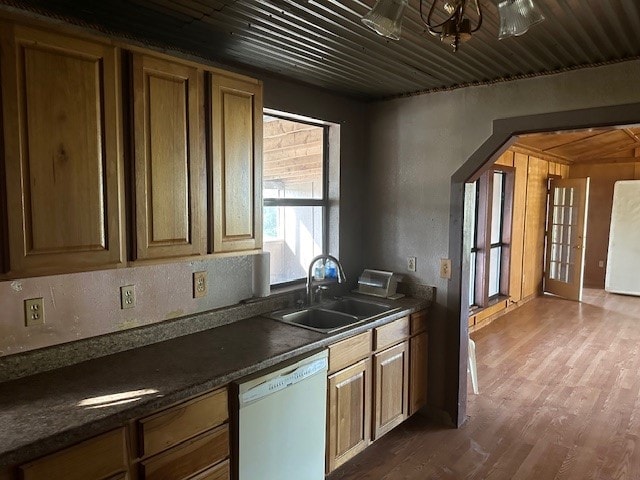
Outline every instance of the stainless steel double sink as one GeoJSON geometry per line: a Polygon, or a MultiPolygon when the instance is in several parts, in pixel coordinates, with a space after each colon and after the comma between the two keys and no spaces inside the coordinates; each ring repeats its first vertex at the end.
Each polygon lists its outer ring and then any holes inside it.
{"type": "Polygon", "coordinates": [[[398,309],[381,302],[350,297],[345,297],[339,299],[328,301],[309,307],[276,311],[266,315],[270,318],[286,323],[324,333],[329,333],[348,328],[381,315],[391,313],[398,309]]]}

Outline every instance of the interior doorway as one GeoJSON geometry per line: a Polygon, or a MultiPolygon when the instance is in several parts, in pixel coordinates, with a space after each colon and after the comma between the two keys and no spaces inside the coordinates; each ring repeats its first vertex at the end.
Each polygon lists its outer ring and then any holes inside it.
{"type": "Polygon", "coordinates": [[[511,139],[512,145],[489,165],[474,174],[466,184],[464,218],[465,240],[470,243],[463,248],[469,256],[469,328],[476,331],[511,308],[546,292],[580,302],[585,278],[585,262],[587,267],[586,284],[591,288],[603,288],[607,266],[608,235],[614,185],[616,181],[640,178],[640,128],[623,126],[517,135],[511,139]],[[589,193],[590,177],[594,177],[595,199],[589,212],[589,193]],[[587,232],[587,225],[592,222],[594,227],[587,232]]]}
{"type": "Polygon", "coordinates": [[[465,185],[470,179],[486,170],[503,153],[517,141],[515,137],[548,132],[585,130],[596,128],[612,128],[620,131],[618,125],[633,126],[640,124],[640,104],[618,106],[520,117],[494,121],[493,134],[452,177],[451,188],[451,213],[449,254],[454,265],[462,265],[461,269],[454,269],[448,293],[447,306],[452,319],[457,318],[457,335],[451,337],[453,342],[451,355],[457,357],[449,359],[458,366],[456,405],[452,410],[452,420],[459,426],[466,420],[468,324],[468,318],[470,265],[466,249],[470,243],[465,238],[463,226],[464,212],[465,185]]]}

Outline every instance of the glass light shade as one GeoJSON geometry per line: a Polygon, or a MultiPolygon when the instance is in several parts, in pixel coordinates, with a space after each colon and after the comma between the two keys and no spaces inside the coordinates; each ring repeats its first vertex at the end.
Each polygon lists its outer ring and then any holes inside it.
{"type": "Polygon", "coordinates": [[[363,17],[361,21],[368,27],[380,35],[389,38],[396,40],[400,39],[401,28],[404,10],[408,4],[408,0],[378,0],[370,12],[363,17]]]}
{"type": "Polygon", "coordinates": [[[498,9],[500,17],[500,27],[498,37],[501,40],[508,37],[515,36],[519,36],[527,32],[530,27],[546,19],[532,0],[503,0],[498,3],[498,9]]]}

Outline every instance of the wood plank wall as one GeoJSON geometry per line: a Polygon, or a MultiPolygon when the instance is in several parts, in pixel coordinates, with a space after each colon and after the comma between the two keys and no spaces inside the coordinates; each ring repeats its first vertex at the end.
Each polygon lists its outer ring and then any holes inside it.
{"type": "Polygon", "coordinates": [[[505,312],[542,293],[544,250],[544,239],[546,216],[547,179],[553,174],[567,179],[569,172],[568,165],[552,162],[529,155],[508,150],[494,164],[514,167],[515,175],[510,272],[509,299],[505,302],[500,302],[500,306],[493,306],[477,313],[469,318],[469,324],[472,330],[482,327],[505,312]]]}
{"type": "Polygon", "coordinates": [[[595,288],[604,288],[605,284],[606,265],[607,259],[611,213],[613,201],[613,193],[615,182],[622,180],[629,180],[640,179],[640,162],[628,162],[612,163],[603,158],[602,163],[577,163],[571,166],[569,178],[590,178],[590,190],[587,223],[584,282],[584,286],[595,288]]]}

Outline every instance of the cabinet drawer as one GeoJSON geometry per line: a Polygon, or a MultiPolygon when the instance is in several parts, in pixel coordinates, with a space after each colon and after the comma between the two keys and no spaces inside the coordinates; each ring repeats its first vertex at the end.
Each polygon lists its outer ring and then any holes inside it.
{"type": "Polygon", "coordinates": [[[329,346],[329,373],[335,372],[355,363],[371,354],[371,341],[372,335],[371,330],[336,343],[329,346]]]}
{"type": "Polygon", "coordinates": [[[409,336],[410,329],[409,324],[409,316],[403,317],[388,324],[375,328],[374,333],[374,350],[376,351],[395,344],[404,340],[409,336]]]}
{"type": "Polygon", "coordinates": [[[225,461],[193,477],[189,478],[189,480],[230,480],[230,464],[229,460],[225,460],[225,461]]]}
{"type": "Polygon", "coordinates": [[[99,480],[107,478],[118,478],[118,474],[127,471],[127,465],[125,439],[125,431],[123,427],[87,441],[24,465],[19,468],[22,480],[48,480],[53,479],[76,480],[99,480]]]}
{"type": "Polygon", "coordinates": [[[165,410],[138,421],[139,443],[139,456],[146,456],[153,455],[163,450],[199,434],[223,423],[228,419],[228,407],[227,392],[225,388],[165,410]]]}
{"type": "Polygon", "coordinates": [[[426,331],[427,327],[427,310],[422,310],[415,313],[411,314],[410,319],[410,331],[411,335],[415,335],[424,331],[426,331]]]}
{"type": "Polygon", "coordinates": [[[185,480],[200,472],[204,475],[202,471],[215,465],[229,456],[229,440],[228,425],[223,425],[194,439],[151,458],[141,462],[142,479],[147,480],[185,480]]]}

